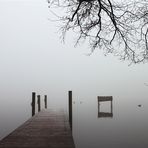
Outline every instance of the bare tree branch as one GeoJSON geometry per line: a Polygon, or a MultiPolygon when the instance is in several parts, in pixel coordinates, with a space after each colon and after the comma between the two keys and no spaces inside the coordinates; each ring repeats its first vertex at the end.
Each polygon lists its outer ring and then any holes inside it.
{"type": "Polygon", "coordinates": [[[50,8],[58,12],[64,12],[60,18],[60,19],[63,24],[61,28],[63,39],[65,41],[65,35],[68,31],[72,30],[77,32],[78,37],[77,38],[76,45],[85,39],[87,41],[90,47],[92,53],[96,49],[103,49],[106,55],[107,54],[111,53],[117,56],[124,60],[128,60],[133,63],[148,62],[148,0],[130,0],[122,2],[123,1],[107,0],[48,0],[50,8]]]}

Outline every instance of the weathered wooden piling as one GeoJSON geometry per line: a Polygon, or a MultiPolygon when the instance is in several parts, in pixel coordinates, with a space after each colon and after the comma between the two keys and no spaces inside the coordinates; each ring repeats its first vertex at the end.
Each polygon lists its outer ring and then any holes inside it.
{"type": "Polygon", "coordinates": [[[38,112],[42,111],[41,110],[41,102],[40,95],[37,95],[38,101],[37,99],[38,108],[38,112]]]}
{"type": "Polygon", "coordinates": [[[35,114],[35,107],[36,97],[36,93],[34,92],[32,92],[32,104],[31,102],[32,108],[32,116],[36,115],[35,114]]]}
{"type": "Polygon", "coordinates": [[[44,95],[44,97],[45,109],[47,109],[47,95],[44,95]]]}
{"type": "Polygon", "coordinates": [[[72,91],[69,91],[68,94],[68,99],[69,97],[68,103],[69,101],[69,120],[71,131],[72,129],[72,91]]]}

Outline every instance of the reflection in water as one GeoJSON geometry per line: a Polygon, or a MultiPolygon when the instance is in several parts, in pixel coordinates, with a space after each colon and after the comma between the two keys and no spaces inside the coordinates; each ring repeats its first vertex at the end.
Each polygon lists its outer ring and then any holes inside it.
{"type": "Polygon", "coordinates": [[[147,115],[148,111],[148,107],[144,107],[148,105],[148,104],[147,100],[144,100],[145,104],[141,109],[137,108],[137,104],[139,103],[139,99],[138,101],[134,99],[133,98],[132,103],[130,99],[129,100],[116,96],[110,97],[100,96],[96,99],[96,96],[94,96],[93,99],[85,99],[82,104],[78,103],[77,102],[81,102],[79,100],[76,102],[74,106],[74,107],[73,134],[76,146],[76,148],[117,148],[147,148],[148,146],[148,139],[147,141],[148,133],[148,120],[147,115]],[[115,101],[113,103],[113,97],[115,101]]]}
{"type": "Polygon", "coordinates": [[[113,102],[113,97],[111,96],[98,96],[98,118],[105,117],[111,117],[112,119],[113,115],[113,105],[112,100],[113,102]],[[99,102],[107,102],[105,101],[110,101],[110,112],[101,112],[100,109],[101,103],[99,102]]]}

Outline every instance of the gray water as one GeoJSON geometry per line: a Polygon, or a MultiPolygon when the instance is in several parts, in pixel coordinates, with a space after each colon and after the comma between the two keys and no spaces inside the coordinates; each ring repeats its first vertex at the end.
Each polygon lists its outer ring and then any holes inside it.
{"type": "MultiPolygon", "coordinates": [[[[148,119],[147,115],[148,111],[148,102],[141,99],[141,101],[136,101],[134,97],[133,100],[128,99],[124,100],[118,96],[113,96],[112,109],[112,116],[98,116],[100,112],[107,113],[111,113],[111,101],[104,102],[100,102],[100,110],[98,110],[99,105],[98,104],[97,97],[78,99],[78,96],[72,96],[76,99],[73,99],[73,135],[76,148],[83,148],[81,147],[90,148],[99,148],[97,147],[106,148],[123,148],[127,147],[134,148],[147,148],[148,144],[147,138],[148,136],[148,119]]],[[[1,140],[4,137],[24,122],[31,117],[31,108],[28,104],[28,106],[17,109],[1,110],[0,119],[0,136],[1,140]],[[4,113],[2,116],[2,112],[4,113]]],[[[56,108],[61,107],[67,110],[67,100],[65,97],[64,102],[62,107],[61,104],[58,107],[58,102],[52,103],[48,103],[48,107],[52,108],[56,108]]],[[[42,103],[42,108],[44,108],[43,105],[43,100],[42,103]]]]}
{"type": "MultiPolygon", "coordinates": [[[[147,115],[148,111],[148,104],[147,102],[143,102],[141,107],[138,106],[136,101],[133,100],[133,102],[128,101],[122,102],[119,97],[114,97],[113,100],[113,117],[98,117],[98,108],[97,101],[94,97],[90,102],[85,102],[85,101],[78,105],[79,109],[75,107],[74,124],[74,130],[73,132],[75,140],[76,146],[78,148],[83,148],[81,147],[90,148],[99,148],[97,147],[106,148],[127,148],[125,147],[134,148],[146,148],[148,145],[147,136],[148,138],[148,119],[147,115]]],[[[100,108],[101,106],[101,111],[108,113],[110,112],[110,103],[106,102],[102,103],[101,102],[100,108]]]]}
{"type": "MultiPolygon", "coordinates": [[[[31,93],[34,91],[41,96],[48,95],[48,107],[55,108],[62,108],[67,109],[67,102],[68,90],[72,90],[74,102],[73,107],[73,120],[74,124],[73,131],[74,140],[77,148],[93,148],[97,147],[106,148],[110,147],[119,148],[125,147],[136,148],[144,148],[148,146],[147,140],[148,126],[148,119],[147,115],[148,111],[148,82],[148,68],[147,64],[140,64],[128,66],[129,62],[120,61],[119,58],[111,55],[104,56],[103,52],[98,49],[90,56],[86,56],[91,50],[84,44],[74,49],[74,43],[75,37],[71,31],[68,35],[67,33],[65,44],[61,43],[59,30],[57,31],[60,24],[59,22],[52,22],[48,20],[54,18],[54,16],[49,10],[46,1],[40,0],[0,0],[0,86],[0,140],[31,117],[31,93]],[[98,118],[98,107],[97,96],[113,96],[113,117],[106,117],[98,118]],[[137,106],[141,104],[141,108],[137,106]]],[[[110,113],[110,106],[109,102],[102,102],[100,106],[100,111],[110,113]]]]}

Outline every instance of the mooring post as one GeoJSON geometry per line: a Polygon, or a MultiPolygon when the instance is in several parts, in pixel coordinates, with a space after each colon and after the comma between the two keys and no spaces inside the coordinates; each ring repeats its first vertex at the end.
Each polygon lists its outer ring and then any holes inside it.
{"type": "Polygon", "coordinates": [[[72,129],[72,91],[70,91],[68,92],[69,100],[69,120],[71,131],[72,129]]]}
{"type": "Polygon", "coordinates": [[[47,109],[47,95],[44,95],[45,108],[47,109]]]}
{"type": "Polygon", "coordinates": [[[32,116],[36,115],[35,114],[35,103],[36,93],[34,92],[32,92],[32,104],[31,102],[32,108],[32,116]]]}
{"type": "Polygon", "coordinates": [[[42,111],[41,110],[41,106],[40,95],[37,95],[38,101],[37,99],[38,108],[38,112],[42,111]]]}

